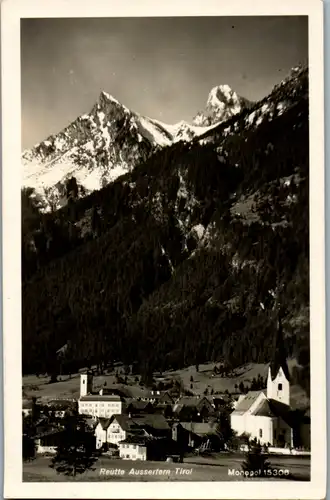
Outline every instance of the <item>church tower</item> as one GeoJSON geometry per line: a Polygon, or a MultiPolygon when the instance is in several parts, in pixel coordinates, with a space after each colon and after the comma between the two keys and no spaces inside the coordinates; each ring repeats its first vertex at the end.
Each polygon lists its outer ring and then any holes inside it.
{"type": "Polygon", "coordinates": [[[277,330],[273,347],[273,353],[268,372],[267,385],[267,398],[280,402],[286,405],[290,406],[290,380],[289,371],[287,365],[282,325],[281,316],[279,311],[277,325],[277,330]]]}
{"type": "Polygon", "coordinates": [[[81,374],[80,377],[80,397],[86,396],[92,392],[93,384],[93,377],[92,373],[88,372],[85,374],[81,374]]]}
{"type": "Polygon", "coordinates": [[[290,383],[286,376],[282,367],[280,367],[273,380],[273,375],[270,366],[269,368],[267,382],[267,398],[280,402],[290,407],[290,383]]]}

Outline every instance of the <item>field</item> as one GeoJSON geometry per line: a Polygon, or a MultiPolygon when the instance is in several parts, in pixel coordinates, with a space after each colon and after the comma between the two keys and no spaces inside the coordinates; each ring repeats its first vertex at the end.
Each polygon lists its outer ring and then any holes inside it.
{"type": "MultiPolygon", "coordinates": [[[[155,374],[155,380],[165,382],[176,378],[180,378],[185,388],[197,395],[202,395],[207,388],[209,393],[213,390],[216,393],[222,393],[227,390],[230,394],[235,392],[235,385],[241,382],[245,385],[249,386],[254,378],[257,378],[258,374],[265,378],[267,376],[268,364],[247,364],[235,369],[230,375],[232,376],[223,377],[219,375],[214,375],[213,370],[216,363],[208,363],[199,365],[199,370],[197,373],[195,365],[176,371],[168,371],[161,374],[155,374]],[[192,376],[193,382],[190,381],[192,376]],[[193,386],[191,389],[191,382],[193,386]]],[[[79,372],[70,377],[63,375],[58,382],[49,384],[50,377],[30,375],[23,377],[23,393],[24,397],[28,397],[35,396],[43,400],[54,398],[78,398],[80,382],[79,377],[79,372]]],[[[308,408],[309,404],[309,400],[303,390],[298,386],[291,386],[291,406],[296,407],[308,408]]],[[[94,376],[94,390],[100,389],[106,383],[107,386],[112,386],[115,382],[115,372],[101,376],[94,376]]],[[[135,383],[135,376],[128,376],[128,383],[134,391],[136,389],[136,397],[142,397],[144,389],[139,386],[135,383]]],[[[289,360],[289,368],[295,364],[295,360],[289,360]]],[[[123,368],[119,366],[116,370],[120,372],[123,368]]]]}
{"type": "MultiPolygon", "coordinates": [[[[236,475],[232,471],[241,471],[241,465],[244,458],[240,455],[222,455],[210,457],[186,457],[183,464],[160,462],[141,462],[100,457],[91,469],[75,477],[71,477],[57,474],[53,469],[49,467],[50,459],[45,457],[40,457],[23,465],[23,481],[41,482],[86,481],[200,481],[224,481],[253,480],[260,479],[255,477],[247,478],[236,475]],[[120,475],[119,471],[123,471],[120,475]]],[[[271,470],[277,470],[288,471],[290,475],[285,479],[274,475],[269,479],[276,480],[292,480],[305,481],[310,479],[310,459],[301,457],[271,457],[271,470]]]]}

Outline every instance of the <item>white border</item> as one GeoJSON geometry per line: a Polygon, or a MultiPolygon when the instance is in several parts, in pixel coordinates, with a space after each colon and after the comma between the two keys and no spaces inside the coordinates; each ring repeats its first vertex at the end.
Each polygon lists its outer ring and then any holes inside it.
{"type": "Polygon", "coordinates": [[[219,4],[219,0],[190,0],[186,2],[145,0],[133,1],[95,0],[84,3],[78,0],[4,0],[1,5],[2,107],[3,155],[2,207],[3,221],[3,294],[5,441],[5,482],[4,497],[12,498],[185,498],[304,499],[309,500],[325,498],[326,466],[325,315],[324,217],[324,104],[323,73],[323,4],[318,0],[233,0],[219,4]],[[307,482],[194,482],[140,483],[106,482],[22,483],[21,437],[21,319],[20,315],[21,295],[20,264],[21,260],[20,239],[20,165],[21,143],[20,48],[20,17],[105,17],[213,16],[273,15],[309,15],[310,117],[310,214],[311,340],[311,374],[312,402],[311,406],[312,442],[311,481],[307,482]]]}

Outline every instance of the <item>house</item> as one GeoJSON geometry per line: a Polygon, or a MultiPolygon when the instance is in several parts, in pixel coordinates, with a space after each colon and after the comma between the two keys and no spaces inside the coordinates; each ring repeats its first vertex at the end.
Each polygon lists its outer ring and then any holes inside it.
{"type": "Polygon", "coordinates": [[[164,405],[164,406],[168,405],[172,405],[174,404],[174,400],[168,391],[151,391],[151,398],[155,404],[160,405],[164,405]]]}
{"type": "Polygon", "coordinates": [[[267,390],[250,391],[245,395],[240,397],[230,417],[232,429],[238,433],[238,435],[247,434],[253,439],[257,439],[262,444],[280,447],[293,447],[293,431],[294,423],[293,414],[290,407],[290,385],[287,374],[282,366],[280,366],[278,372],[274,374],[269,366],[267,385],[267,390]]]}
{"type": "Polygon", "coordinates": [[[154,408],[151,402],[139,400],[136,400],[132,398],[126,398],[125,402],[126,404],[125,413],[133,415],[136,415],[142,413],[152,413],[154,409],[154,408]]]}
{"type": "Polygon", "coordinates": [[[97,423],[95,427],[94,434],[96,438],[96,449],[100,449],[104,444],[108,442],[107,436],[108,430],[108,428],[110,424],[110,419],[100,418],[99,418],[97,423]]]}
{"type": "Polygon", "coordinates": [[[212,402],[216,411],[221,411],[228,408],[232,408],[234,403],[232,398],[228,395],[218,395],[220,396],[215,396],[212,398],[212,402]]]}
{"type": "Polygon", "coordinates": [[[172,405],[158,404],[156,404],[153,409],[153,411],[155,414],[159,414],[163,415],[166,419],[170,419],[173,418],[173,414],[172,405]]]}
{"type": "Polygon", "coordinates": [[[174,415],[181,421],[200,421],[208,419],[214,412],[215,409],[213,404],[205,397],[200,398],[196,396],[197,397],[191,397],[186,396],[179,398],[173,406],[172,410],[174,415]]]}
{"type": "Polygon", "coordinates": [[[168,423],[163,415],[159,414],[143,414],[145,415],[140,415],[134,419],[136,425],[142,429],[150,435],[156,437],[170,437],[170,428],[168,423]]]}
{"type": "Polygon", "coordinates": [[[118,415],[114,415],[109,419],[100,419],[95,429],[96,443],[97,448],[100,448],[105,443],[118,445],[119,442],[126,439],[130,435],[142,434],[157,437],[169,437],[170,433],[170,428],[166,420],[162,415],[156,414],[147,414],[135,416],[120,414],[118,415]]]}
{"type": "Polygon", "coordinates": [[[137,424],[135,420],[129,416],[125,415],[113,415],[110,419],[106,419],[100,418],[97,425],[95,429],[96,443],[96,448],[101,448],[105,443],[111,444],[118,445],[119,442],[126,438],[128,434],[132,434],[138,432],[141,428],[137,424]]]}
{"type": "Polygon", "coordinates": [[[114,394],[103,394],[103,388],[97,393],[92,393],[93,375],[89,373],[86,374],[81,374],[80,379],[80,397],[78,403],[78,410],[80,414],[94,416],[92,417],[109,418],[115,414],[122,414],[124,407],[124,401],[121,396],[114,394]]]}
{"type": "Polygon", "coordinates": [[[170,438],[146,436],[142,432],[141,434],[128,436],[126,439],[119,442],[119,457],[125,460],[166,460],[167,457],[179,453],[177,445],[170,438]]]}
{"type": "Polygon", "coordinates": [[[55,399],[56,400],[51,400],[47,402],[46,407],[44,407],[44,414],[46,412],[45,411],[52,412],[53,416],[57,417],[58,418],[63,418],[67,413],[75,411],[77,407],[77,403],[75,400],[55,399]]]}
{"type": "Polygon", "coordinates": [[[168,391],[156,391],[160,394],[156,394],[155,399],[154,406],[154,410],[152,410],[156,413],[159,413],[165,416],[165,418],[171,418],[173,414],[172,408],[175,402],[173,397],[172,397],[168,391]]]}
{"type": "Polygon", "coordinates": [[[40,454],[47,453],[55,454],[57,447],[61,442],[62,437],[64,431],[54,428],[48,428],[48,429],[38,434],[34,437],[36,449],[36,453],[40,454]]]}
{"type": "Polygon", "coordinates": [[[119,454],[120,458],[124,459],[133,460],[143,460],[143,461],[147,460],[147,448],[149,439],[143,436],[130,436],[125,439],[119,442],[119,454]]]}
{"type": "Polygon", "coordinates": [[[218,427],[218,423],[216,422],[211,423],[207,422],[175,422],[172,427],[172,439],[178,444],[181,449],[195,448],[204,445],[204,448],[213,449],[219,446],[218,427]]]}

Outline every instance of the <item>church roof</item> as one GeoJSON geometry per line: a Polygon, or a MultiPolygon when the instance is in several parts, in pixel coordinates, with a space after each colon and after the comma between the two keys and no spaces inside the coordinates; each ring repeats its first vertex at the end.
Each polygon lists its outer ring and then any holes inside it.
{"type": "Polygon", "coordinates": [[[237,415],[238,414],[243,414],[248,411],[251,407],[256,401],[262,392],[264,394],[267,392],[264,390],[259,390],[257,391],[249,391],[245,396],[237,405],[233,413],[237,415]]]}
{"type": "Polygon", "coordinates": [[[291,428],[294,424],[294,416],[289,406],[278,401],[271,399],[263,399],[257,407],[252,413],[255,416],[263,416],[267,417],[274,418],[278,417],[283,419],[291,428]]]}
{"type": "Polygon", "coordinates": [[[255,416],[259,416],[276,417],[276,415],[273,411],[269,402],[270,401],[266,399],[262,401],[258,406],[252,413],[255,416]]]}
{"type": "Polygon", "coordinates": [[[269,399],[269,403],[272,410],[276,416],[282,418],[286,423],[292,427],[294,424],[294,414],[289,406],[281,402],[277,401],[273,399],[269,399]]]}

